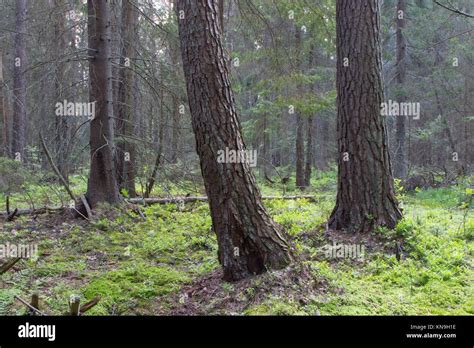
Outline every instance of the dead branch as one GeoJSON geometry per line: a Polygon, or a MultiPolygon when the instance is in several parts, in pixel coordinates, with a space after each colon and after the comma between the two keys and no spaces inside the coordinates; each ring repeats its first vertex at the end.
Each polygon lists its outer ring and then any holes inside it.
{"type": "Polygon", "coordinates": [[[28,303],[28,302],[24,300],[20,297],[16,295],[15,294],[14,298],[19,301],[26,306],[32,311],[37,313],[38,314],[42,316],[45,316],[46,314],[42,312],[28,303]]]}
{"type": "Polygon", "coordinates": [[[82,314],[94,307],[96,305],[97,305],[100,300],[100,297],[97,297],[92,300],[88,302],[81,306],[79,311],[81,315],[82,314]]]}
{"type": "Polygon", "coordinates": [[[7,272],[10,269],[22,258],[18,257],[13,259],[9,261],[8,261],[0,267],[0,275],[7,272]]]}
{"type": "Polygon", "coordinates": [[[44,139],[41,133],[39,134],[40,138],[42,147],[49,162],[54,172],[60,180],[65,189],[71,198],[72,200],[76,201],[76,198],[69,187],[68,183],[67,182],[60,172],[56,165],[55,165],[51,155],[47,147],[44,139]]]}

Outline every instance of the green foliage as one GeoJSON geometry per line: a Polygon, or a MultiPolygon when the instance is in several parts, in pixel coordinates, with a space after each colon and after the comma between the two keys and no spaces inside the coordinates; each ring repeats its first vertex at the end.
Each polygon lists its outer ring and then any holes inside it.
{"type": "Polygon", "coordinates": [[[28,172],[22,168],[21,162],[12,160],[5,157],[0,157],[0,192],[6,196],[19,191],[26,180],[28,176],[28,172]]]}

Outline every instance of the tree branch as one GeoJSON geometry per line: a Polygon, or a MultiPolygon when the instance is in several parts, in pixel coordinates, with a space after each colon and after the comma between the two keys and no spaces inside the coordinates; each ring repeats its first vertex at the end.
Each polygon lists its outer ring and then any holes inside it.
{"type": "Polygon", "coordinates": [[[474,16],[472,15],[459,10],[459,9],[454,8],[446,6],[446,5],[439,3],[439,1],[435,0],[434,1],[437,5],[457,14],[465,16],[469,18],[474,18],[474,16]]]}

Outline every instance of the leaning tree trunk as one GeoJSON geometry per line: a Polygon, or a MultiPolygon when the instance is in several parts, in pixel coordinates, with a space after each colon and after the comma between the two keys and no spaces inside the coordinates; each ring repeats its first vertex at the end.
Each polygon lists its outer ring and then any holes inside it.
{"type": "Polygon", "coordinates": [[[247,162],[235,163],[219,163],[218,158],[219,151],[228,150],[242,151],[245,149],[235,108],[234,96],[230,86],[229,72],[223,46],[219,20],[217,1],[195,1],[179,0],[177,9],[182,56],[193,128],[196,140],[196,147],[199,157],[206,190],[209,201],[214,230],[217,236],[219,248],[219,260],[223,268],[225,280],[233,281],[264,272],[269,269],[277,269],[287,266],[293,259],[290,246],[283,236],[284,230],[274,222],[264,208],[255,179],[247,162]]]}
{"type": "MultiPolygon", "coordinates": [[[[406,44],[403,31],[405,23],[405,11],[406,7],[405,0],[398,0],[397,7],[397,29],[396,33],[397,51],[396,62],[397,60],[397,86],[399,90],[397,92],[399,102],[405,102],[406,99],[403,91],[405,79],[406,65],[405,61],[406,51],[406,44]]],[[[395,152],[394,175],[395,177],[405,179],[407,175],[408,169],[406,158],[405,143],[406,133],[405,116],[399,115],[396,120],[396,147],[395,152]]]]}
{"type": "Polygon", "coordinates": [[[392,229],[402,216],[394,193],[392,172],[388,149],[385,122],[380,111],[383,94],[381,70],[380,17],[377,0],[337,0],[336,7],[337,45],[337,125],[339,158],[338,159],[338,187],[336,204],[329,220],[329,227],[336,229],[347,229],[351,231],[365,231],[382,224],[392,229]]]}
{"type": "Polygon", "coordinates": [[[112,108],[112,74],[110,58],[110,23],[109,0],[100,1],[88,0],[88,21],[89,51],[90,61],[89,68],[90,90],[90,102],[96,102],[95,109],[95,116],[90,123],[90,152],[91,158],[88,185],[86,196],[93,209],[99,202],[118,203],[120,199],[113,162],[113,134],[112,119],[113,115],[112,108]]]}
{"type": "Polygon", "coordinates": [[[26,18],[27,4],[26,0],[16,0],[16,30],[14,42],[15,50],[13,77],[13,112],[12,145],[12,154],[17,159],[19,154],[22,163],[24,160],[26,141],[26,131],[27,127],[26,110],[26,79],[25,75],[26,67],[26,49],[25,45],[26,25],[26,18]]]}

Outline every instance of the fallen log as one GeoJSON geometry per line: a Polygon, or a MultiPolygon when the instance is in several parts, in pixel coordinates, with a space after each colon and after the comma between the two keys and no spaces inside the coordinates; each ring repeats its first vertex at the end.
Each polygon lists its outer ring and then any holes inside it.
{"type": "MultiPolygon", "coordinates": [[[[146,205],[157,204],[184,203],[188,203],[200,201],[201,202],[207,202],[207,196],[177,196],[170,198],[133,198],[125,199],[126,202],[136,204],[142,204],[146,205]]],[[[49,213],[54,213],[66,211],[71,208],[60,206],[58,207],[44,207],[33,209],[19,209],[15,216],[26,215],[33,215],[49,213]]],[[[311,195],[302,195],[298,196],[263,196],[262,199],[265,200],[270,200],[279,199],[286,200],[307,199],[311,201],[311,202],[315,202],[316,200],[315,196],[311,195]]],[[[0,217],[8,217],[7,211],[0,211],[0,217]]]]}
{"type": "MultiPolygon", "coordinates": [[[[181,203],[189,203],[199,201],[205,202],[209,199],[205,196],[177,196],[170,198],[130,198],[125,201],[136,204],[158,204],[181,203]]],[[[316,197],[312,195],[301,195],[299,196],[262,196],[262,200],[270,200],[277,199],[288,200],[303,199],[307,199],[314,202],[316,197]]]]}
{"type": "MultiPolygon", "coordinates": [[[[60,206],[61,207],[44,207],[33,209],[20,209],[16,212],[15,216],[26,215],[33,215],[49,213],[55,213],[63,211],[65,211],[69,208],[60,206]]],[[[9,216],[6,211],[0,211],[0,216],[5,218],[9,216]]]]}

